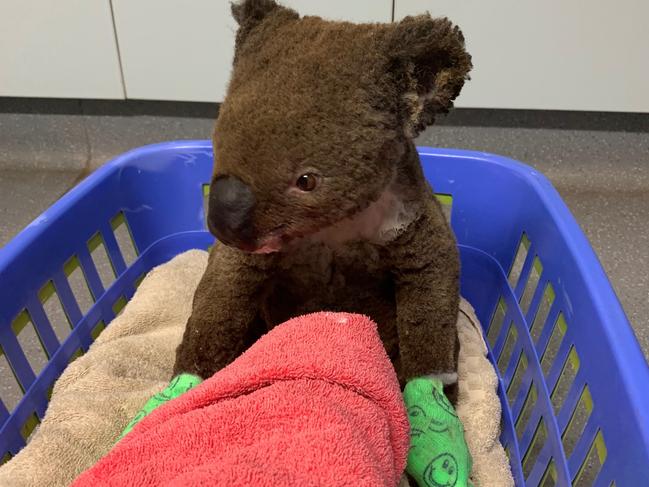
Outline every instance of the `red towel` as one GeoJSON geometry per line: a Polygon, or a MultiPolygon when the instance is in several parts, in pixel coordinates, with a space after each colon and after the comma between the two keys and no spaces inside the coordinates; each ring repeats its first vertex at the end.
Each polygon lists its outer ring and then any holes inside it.
{"type": "Polygon", "coordinates": [[[396,486],[405,467],[409,443],[409,426],[397,378],[377,333],[376,325],[365,316],[337,313],[318,313],[291,320],[273,329],[229,366],[187,393],[155,410],[93,467],[78,478],[72,486],[192,486],[196,485],[259,486],[353,485],[396,486]]]}

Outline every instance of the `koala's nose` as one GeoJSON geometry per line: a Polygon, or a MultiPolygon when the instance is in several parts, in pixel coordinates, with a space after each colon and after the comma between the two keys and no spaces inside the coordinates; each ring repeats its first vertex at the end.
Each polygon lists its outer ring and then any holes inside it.
{"type": "Polygon", "coordinates": [[[224,243],[248,250],[254,249],[255,239],[252,218],[256,201],[252,190],[238,178],[232,176],[218,177],[211,183],[208,208],[208,227],[215,236],[224,243]]]}

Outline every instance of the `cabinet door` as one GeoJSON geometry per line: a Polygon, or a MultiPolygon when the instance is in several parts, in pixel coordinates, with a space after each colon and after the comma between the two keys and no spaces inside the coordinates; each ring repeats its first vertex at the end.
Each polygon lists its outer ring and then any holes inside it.
{"type": "Polygon", "coordinates": [[[137,99],[149,99],[191,101],[216,101],[222,97],[229,77],[233,52],[236,24],[230,13],[230,2],[225,0],[112,0],[127,97],[137,99]]]}
{"type": "Polygon", "coordinates": [[[0,96],[35,97],[108,98],[120,98],[124,97],[109,0],[0,0],[0,96]]]}
{"type": "Polygon", "coordinates": [[[395,0],[395,20],[428,10],[434,16],[447,16],[462,28],[474,61],[472,78],[458,100],[458,106],[509,108],[649,112],[649,31],[646,27],[649,16],[649,2],[645,0],[529,0],[395,0]]]}
{"type": "MultiPolygon", "coordinates": [[[[237,26],[231,15],[229,0],[192,0],[188,2],[177,0],[112,0],[126,88],[127,98],[194,101],[220,101],[224,96],[231,69],[235,34],[237,26]]],[[[367,0],[350,2],[341,0],[322,2],[295,0],[280,2],[305,14],[363,22],[391,20],[392,0],[367,0]]]]}

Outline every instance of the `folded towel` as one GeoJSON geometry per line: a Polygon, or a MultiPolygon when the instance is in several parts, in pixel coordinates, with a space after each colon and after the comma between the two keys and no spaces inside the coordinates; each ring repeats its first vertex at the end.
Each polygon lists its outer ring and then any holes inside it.
{"type": "MultiPolygon", "coordinates": [[[[150,271],[121,315],[114,319],[86,354],[69,365],[55,385],[47,412],[38,430],[32,435],[30,443],[16,456],[0,468],[0,487],[66,487],[82,472],[92,466],[112,448],[127,424],[151,397],[168,386],[173,367],[174,351],[181,339],[184,327],[191,312],[192,297],[207,263],[207,253],[193,249],[150,271]]],[[[497,380],[493,367],[486,357],[486,350],[479,323],[470,305],[463,299],[458,324],[460,347],[458,370],[459,384],[457,412],[464,425],[466,438],[473,461],[472,479],[475,486],[506,487],[514,485],[506,455],[499,442],[500,404],[496,391],[497,380]]]]}
{"type": "Polygon", "coordinates": [[[191,312],[192,297],[207,263],[207,252],[194,250],[175,257],[171,261],[152,270],[142,282],[134,296],[122,312],[100,335],[87,353],[69,365],[55,384],[45,417],[29,443],[11,460],[0,468],[0,487],[67,487],[79,474],[93,465],[113,447],[124,428],[146,401],[169,384],[176,348],[181,339],[185,324],[191,312]]]}
{"type": "Polygon", "coordinates": [[[456,410],[464,428],[466,441],[473,460],[471,479],[475,487],[513,487],[514,483],[508,459],[500,442],[501,404],[497,394],[498,380],[492,364],[487,358],[487,349],[483,337],[482,329],[473,309],[469,303],[463,300],[460,305],[460,311],[458,319],[458,332],[460,344],[460,350],[458,362],[458,401],[456,410]]]}
{"type": "Polygon", "coordinates": [[[164,485],[287,485],[397,485],[405,466],[409,443],[409,426],[397,378],[373,322],[363,316],[340,313],[317,313],[293,319],[273,329],[230,365],[177,399],[162,405],[139,423],[94,467],[80,476],[73,486],[121,485],[155,486],[164,485]]]}

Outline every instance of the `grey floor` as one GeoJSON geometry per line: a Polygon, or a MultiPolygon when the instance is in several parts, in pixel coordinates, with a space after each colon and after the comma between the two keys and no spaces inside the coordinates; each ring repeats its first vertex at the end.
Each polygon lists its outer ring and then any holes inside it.
{"type": "MultiPolygon", "coordinates": [[[[532,165],[551,179],[589,238],[612,282],[634,328],[645,354],[649,357],[649,159],[649,118],[643,115],[637,118],[606,116],[579,117],[576,123],[570,113],[539,116],[523,112],[483,112],[476,118],[469,112],[459,111],[420,136],[417,142],[422,145],[471,149],[505,155],[532,165]]],[[[212,130],[212,117],[194,113],[170,114],[112,113],[97,102],[71,102],[62,113],[33,113],[19,108],[0,114],[0,247],[82,177],[112,157],[134,147],[164,140],[209,138],[212,130]]]]}
{"type": "Polygon", "coordinates": [[[79,175],[78,171],[70,170],[25,170],[10,168],[2,168],[0,163],[0,246],[5,244],[10,238],[16,234],[28,223],[35,218],[69,188],[74,184],[79,175]]]}

